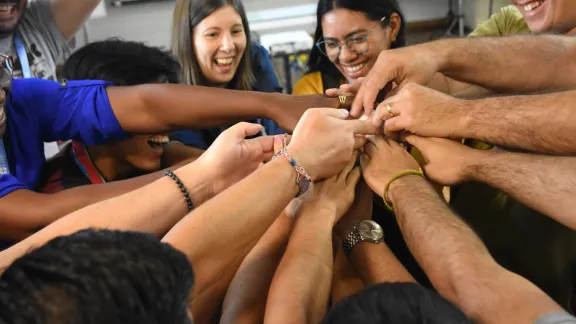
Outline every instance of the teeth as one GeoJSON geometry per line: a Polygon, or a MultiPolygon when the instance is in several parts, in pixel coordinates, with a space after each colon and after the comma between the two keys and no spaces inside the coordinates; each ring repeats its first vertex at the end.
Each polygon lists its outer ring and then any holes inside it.
{"type": "Polygon", "coordinates": [[[9,4],[0,4],[0,11],[3,12],[8,12],[12,11],[12,9],[17,5],[13,3],[9,4]]]}
{"type": "Polygon", "coordinates": [[[165,135],[156,135],[149,138],[149,141],[160,144],[167,143],[169,142],[169,136],[165,135]]]}
{"type": "Polygon", "coordinates": [[[366,65],[363,63],[358,65],[352,66],[345,66],[345,69],[349,72],[354,72],[358,71],[364,67],[366,65]]]}
{"type": "Polygon", "coordinates": [[[530,12],[539,7],[542,3],[542,1],[537,1],[528,4],[524,6],[524,11],[526,12],[530,12]]]}
{"type": "Polygon", "coordinates": [[[228,65],[232,63],[233,59],[234,58],[217,58],[216,61],[218,64],[228,65]]]}

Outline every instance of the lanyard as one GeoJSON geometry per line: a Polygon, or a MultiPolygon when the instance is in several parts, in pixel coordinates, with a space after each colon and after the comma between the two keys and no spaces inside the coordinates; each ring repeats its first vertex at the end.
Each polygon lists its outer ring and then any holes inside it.
{"type": "Polygon", "coordinates": [[[14,36],[14,43],[21,65],[23,76],[25,78],[31,78],[32,76],[31,72],[31,68],[29,64],[27,53],[24,44],[23,40],[19,32],[16,32],[14,36]]]}
{"type": "Polygon", "coordinates": [[[102,176],[93,163],[84,145],[78,142],[74,141],[72,143],[72,153],[76,163],[79,168],[84,175],[89,179],[92,184],[101,184],[106,183],[105,179],[102,176]]]}
{"type": "MultiPolygon", "coordinates": [[[[14,45],[16,49],[21,65],[24,78],[32,78],[31,70],[23,40],[20,34],[17,31],[14,36],[14,45]]],[[[7,157],[5,146],[3,138],[0,138],[0,175],[6,175],[10,174],[10,170],[7,157]]]]}

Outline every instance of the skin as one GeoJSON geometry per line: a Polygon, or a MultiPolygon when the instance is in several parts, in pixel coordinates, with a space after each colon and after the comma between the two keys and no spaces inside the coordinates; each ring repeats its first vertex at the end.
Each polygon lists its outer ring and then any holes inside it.
{"type": "Polygon", "coordinates": [[[576,31],[576,2],[569,0],[544,0],[539,7],[529,12],[525,11],[524,6],[534,1],[530,0],[511,0],[510,3],[514,5],[522,14],[531,31],[537,33],[552,32],[573,35],[576,31]]]}
{"type": "Polygon", "coordinates": [[[363,12],[340,8],[328,12],[323,16],[322,21],[323,36],[325,41],[331,41],[340,42],[342,49],[338,57],[328,57],[347,80],[351,82],[355,81],[360,77],[364,77],[376,62],[379,52],[390,49],[391,43],[395,41],[401,25],[401,17],[395,13],[386,19],[390,19],[388,27],[380,27],[378,21],[370,20],[363,12]],[[352,36],[364,36],[368,34],[368,52],[359,55],[348,49],[345,45],[345,40],[352,36]],[[345,68],[355,66],[363,64],[365,66],[358,71],[351,72],[345,68]]]}
{"type": "Polygon", "coordinates": [[[232,80],[237,70],[247,45],[247,40],[241,17],[237,11],[231,6],[227,5],[215,11],[199,23],[193,30],[193,38],[195,54],[202,73],[209,83],[217,85],[224,86],[232,80]],[[221,65],[214,62],[218,58],[232,58],[231,64],[227,65],[221,65]]]}
{"type": "MultiPolygon", "coordinates": [[[[533,284],[524,278],[503,268],[495,262],[480,239],[469,226],[450,210],[424,178],[416,175],[408,175],[392,182],[385,197],[392,203],[400,228],[410,250],[424,270],[439,293],[462,309],[469,318],[478,323],[531,323],[546,314],[563,310],[554,301],[533,284]]],[[[397,142],[377,136],[373,141],[366,146],[361,161],[364,179],[376,193],[382,193],[387,182],[396,174],[404,170],[418,168],[418,164],[397,142]]]]}

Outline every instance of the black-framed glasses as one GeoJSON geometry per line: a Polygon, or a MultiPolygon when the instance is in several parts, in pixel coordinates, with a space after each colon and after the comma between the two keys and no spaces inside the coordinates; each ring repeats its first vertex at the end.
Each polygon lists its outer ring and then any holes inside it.
{"type": "Polygon", "coordinates": [[[0,55],[0,88],[1,88],[6,92],[10,91],[11,87],[12,78],[13,70],[13,65],[12,56],[0,55]]]}
{"type": "MultiPolygon", "coordinates": [[[[368,37],[376,27],[377,27],[388,18],[385,15],[366,35],[352,36],[347,38],[344,42],[345,46],[351,51],[359,55],[363,54],[367,52],[369,48],[368,37]]],[[[342,46],[341,42],[333,40],[326,40],[316,43],[315,45],[320,51],[324,55],[331,59],[335,59],[340,56],[342,50],[342,46]]]]}

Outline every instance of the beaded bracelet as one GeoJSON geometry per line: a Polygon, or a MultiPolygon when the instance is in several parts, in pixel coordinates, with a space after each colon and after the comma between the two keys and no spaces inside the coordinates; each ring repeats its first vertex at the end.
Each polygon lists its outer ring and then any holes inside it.
{"type": "Polygon", "coordinates": [[[295,169],[298,174],[297,180],[298,188],[299,186],[299,191],[296,197],[303,195],[309,188],[311,180],[310,176],[306,172],[303,167],[296,162],[287,152],[284,148],[274,155],[272,159],[274,159],[279,156],[283,156],[288,159],[290,163],[295,169]]]}
{"type": "Polygon", "coordinates": [[[180,189],[184,196],[189,210],[190,212],[193,211],[194,206],[193,205],[192,201],[188,192],[186,188],[180,179],[170,170],[165,170],[164,175],[169,177],[174,180],[180,189]]]}
{"type": "Polygon", "coordinates": [[[386,183],[383,194],[383,199],[384,203],[386,206],[390,211],[394,211],[392,204],[387,199],[387,193],[389,188],[393,181],[394,181],[402,177],[409,175],[417,175],[422,177],[425,178],[424,174],[421,168],[417,169],[419,170],[412,170],[414,169],[407,170],[400,172],[394,176],[386,183]]]}

